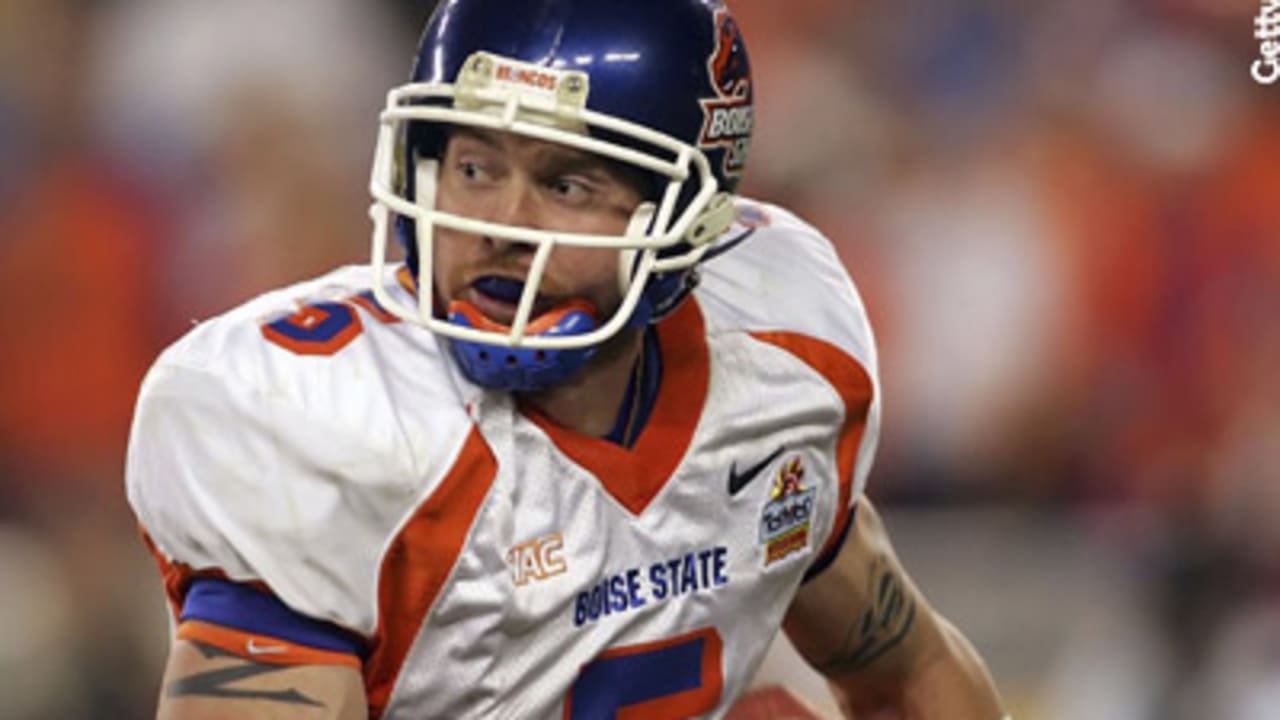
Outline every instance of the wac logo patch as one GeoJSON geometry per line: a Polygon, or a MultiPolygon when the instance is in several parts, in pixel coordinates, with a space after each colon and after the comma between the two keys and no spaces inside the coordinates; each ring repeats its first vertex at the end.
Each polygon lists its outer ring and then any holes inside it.
{"type": "Polygon", "coordinates": [[[558,531],[515,545],[508,549],[506,559],[510,569],[513,583],[517,586],[523,586],[531,580],[542,580],[564,573],[567,569],[563,554],[563,537],[558,531]]]}
{"type": "Polygon", "coordinates": [[[764,505],[760,521],[759,543],[764,546],[763,561],[766,567],[809,546],[811,522],[814,510],[814,490],[804,484],[805,466],[798,455],[784,462],[776,473],[768,502],[764,505]]]}
{"type": "Polygon", "coordinates": [[[749,76],[749,63],[739,27],[727,9],[721,8],[715,12],[715,40],[712,52],[707,62],[708,75],[717,96],[700,100],[705,118],[697,146],[707,151],[725,149],[721,170],[726,176],[739,176],[745,167],[750,136],[753,125],[752,93],[749,76]]]}

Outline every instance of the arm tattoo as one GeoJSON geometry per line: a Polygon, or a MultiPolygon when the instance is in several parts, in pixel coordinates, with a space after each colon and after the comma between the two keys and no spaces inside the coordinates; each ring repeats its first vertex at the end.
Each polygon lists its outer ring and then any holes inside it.
{"type": "Polygon", "coordinates": [[[905,586],[885,557],[881,556],[871,563],[869,585],[874,593],[869,606],[864,610],[859,621],[850,628],[841,646],[841,652],[821,668],[824,672],[852,672],[864,668],[900,644],[914,626],[916,608],[914,599],[907,595],[905,586]]]}
{"type": "MultiPolygon", "coordinates": [[[[294,688],[278,691],[238,689],[227,686],[238,681],[289,669],[289,666],[244,661],[240,664],[214,670],[205,671],[174,680],[165,689],[165,697],[211,697],[274,701],[288,704],[324,707],[322,703],[301,693],[294,688]]],[[[206,658],[225,657],[244,660],[237,655],[207,644],[196,642],[196,646],[206,658]]]]}

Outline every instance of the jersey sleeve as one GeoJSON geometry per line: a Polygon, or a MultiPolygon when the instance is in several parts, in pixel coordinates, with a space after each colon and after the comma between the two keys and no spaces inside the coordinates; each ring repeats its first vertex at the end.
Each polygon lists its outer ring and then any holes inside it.
{"type": "Polygon", "coordinates": [[[398,492],[385,478],[410,476],[352,433],[266,383],[250,382],[212,367],[188,363],[171,351],[152,368],[141,388],[130,439],[126,470],[127,497],[162,567],[171,601],[180,608],[191,577],[212,575],[265,588],[293,611],[368,636],[376,626],[374,591],[380,552],[395,518],[386,516],[385,494],[398,492]]]}
{"type": "Polygon", "coordinates": [[[861,296],[830,241],[820,231],[779,207],[740,198],[738,209],[739,222],[727,235],[734,248],[706,262],[704,292],[698,296],[720,331],[742,332],[790,352],[823,377],[839,400],[844,417],[837,444],[840,477],[840,508],[807,577],[820,573],[835,558],[854,520],[856,503],[864,490],[879,439],[881,407],[881,390],[874,337],[861,296]]]}
{"type": "Polygon", "coordinates": [[[343,665],[359,668],[369,648],[364,639],[336,625],[304,616],[290,608],[265,589],[210,576],[193,577],[186,588],[176,634],[178,638],[204,643],[257,662],[276,664],[320,664],[343,665]]]}

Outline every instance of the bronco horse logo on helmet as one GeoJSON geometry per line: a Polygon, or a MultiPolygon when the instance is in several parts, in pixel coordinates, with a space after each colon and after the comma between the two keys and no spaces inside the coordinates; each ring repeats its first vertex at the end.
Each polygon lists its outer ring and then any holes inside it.
{"type": "Polygon", "coordinates": [[[710,151],[722,147],[726,150],[721,170],[725,176],[739,177],[745,168],[749,140],[753,125],[752,93],[748,58],[738,25],[726,8],[716,10],[714,21],[715,42],[707,63],[708,75],[717,96],[700,100],[703,110],[704,120],[698,143],[699,148],[710,151]]]}

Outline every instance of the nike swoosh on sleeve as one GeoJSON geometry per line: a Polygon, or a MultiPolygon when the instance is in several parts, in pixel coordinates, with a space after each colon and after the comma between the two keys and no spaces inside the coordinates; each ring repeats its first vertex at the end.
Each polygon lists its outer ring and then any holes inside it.
{"type": "Polygon", "coordinates": [[[780,446],[761,461],[747,468],[740,474],[736,471],[736,462],[731,466],[728,483],[728,491],[731,497],[736,495],[744,488],[767,466],[784,452],[786,446],[780,446]]]}
{"type": "Polygon", "coordinates": [[[253,655],[278,654],[287,652],[287,648],[281,645],[260,645],[256,644],[255,639],[251,638],[246,643],[246,649],[249,654],[253,655]]]}

